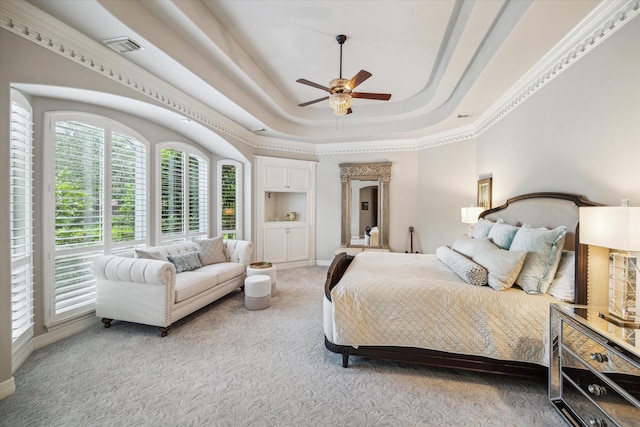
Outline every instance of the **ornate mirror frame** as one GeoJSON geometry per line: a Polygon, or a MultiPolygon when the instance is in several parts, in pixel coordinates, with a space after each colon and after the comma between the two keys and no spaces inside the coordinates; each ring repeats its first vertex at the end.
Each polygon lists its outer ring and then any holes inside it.
{"type": "Polygon", "coordinates": [[[389,248],[389,188],[391,173],[391,162],[377,162],[375,163],[343,163],[339,164],[340,170],[340,176],[342,191],[342,202],[341,206],[342,212],[341,247],[358,247],[389,248]],[[378,221],[379,237],[377,246],[351,245],[351,180],[366,180],[377,181],[378,185],[378,221]]]}

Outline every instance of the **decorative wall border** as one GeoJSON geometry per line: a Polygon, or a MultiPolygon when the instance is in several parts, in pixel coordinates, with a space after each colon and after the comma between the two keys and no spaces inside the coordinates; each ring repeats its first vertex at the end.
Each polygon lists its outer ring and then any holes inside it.
{"type": "Polygon", "coordinates": [[[26,2],[0,1],[0,28],[5,29],[114,81],[219,133],[256,148],[301,154],[322,155],[418,151],[475,138],[489,129],[529,97],[546,85],[627,23],[640,14],[640,0],[606,1],[544,58],[473,125],[463,130],[457,129],[448,133],[409,140],[394,140],[345,143],[322,143],[316,144],[281,140],[257,136],[254,140],[244,135],[238,125],[213,109],[201,103],[105,47],[63,24],[39,9],[26,2]]]}
{"type": "Polygon", "coordinates": [[[347,182],[349,178],[356,176],[362,177],[362,176],[379,178],[383,182],[390,182],[392,162],[375,162],[373,163],[342,163],[339,165],[340,169],[340,178],[341,182],[347,182]]]}

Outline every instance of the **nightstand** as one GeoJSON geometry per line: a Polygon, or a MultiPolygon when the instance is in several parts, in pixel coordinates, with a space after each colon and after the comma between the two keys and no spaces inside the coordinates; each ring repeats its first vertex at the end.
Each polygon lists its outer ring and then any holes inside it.
{"type": "Polygon", "coordinates": [[[599,313],[606,310],[595,307],[559,304],[552,304],[550,310],[550,339],[549,400],[571,426],[640,426],[640,330],[620,327],[600,317],[599,313]]]}

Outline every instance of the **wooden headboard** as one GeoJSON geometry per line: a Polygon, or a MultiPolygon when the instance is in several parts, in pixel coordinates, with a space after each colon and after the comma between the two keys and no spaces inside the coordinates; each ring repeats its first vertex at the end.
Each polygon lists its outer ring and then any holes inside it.
{"type": "Polygon", "coordinates": [[[579,207],[586,206],[597,206],[598,204],[592,202],[581,196],[571,194],[550,192],[540,192],[521,195],[509,199],[501,206],[483,212],[479,217],[494,221],[501,219],[507,223],[519,226],[526,224],[536,227],[545,227],[551,229],[563,224],[567,229],[564,249],[576,251],[575,288],[575,304],[587,304],[587,271],[588,249],[586,245],[579,245],[579,207]]]}

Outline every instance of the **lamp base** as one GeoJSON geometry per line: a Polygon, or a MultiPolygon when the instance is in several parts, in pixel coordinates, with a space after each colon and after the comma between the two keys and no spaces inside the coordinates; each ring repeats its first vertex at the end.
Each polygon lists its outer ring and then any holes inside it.
{"type": "Polygon", "coordinates": [[[640,329],[640,323],[635,322],[622,319],[612,314],[608,313],[599,312],[599,317],[606,320],[611,323],[615,324],[617,326],[625,328],[636,329],[640,329]]]}

